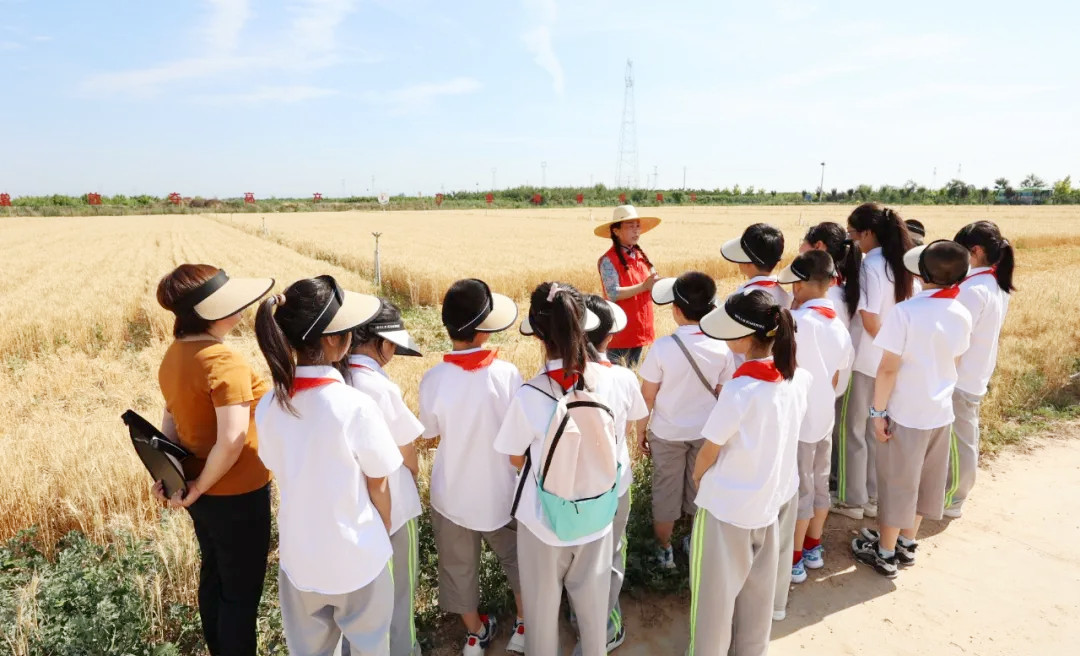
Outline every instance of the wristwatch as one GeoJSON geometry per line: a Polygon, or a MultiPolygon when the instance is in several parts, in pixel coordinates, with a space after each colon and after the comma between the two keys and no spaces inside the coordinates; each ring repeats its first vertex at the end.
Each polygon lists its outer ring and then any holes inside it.
{"type": "Polygon", "coordinates": [[[888,418],[888,410],[877,410],[872,405],[869,409],[869,418],[888,418]]]}

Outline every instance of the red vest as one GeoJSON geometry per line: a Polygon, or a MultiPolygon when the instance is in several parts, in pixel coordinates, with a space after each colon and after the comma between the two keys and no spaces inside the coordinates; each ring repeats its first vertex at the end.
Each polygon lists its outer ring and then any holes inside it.
{"type": "MultiPolygon", "coordinates": [[[[655,340],[653,306],[650,292],[645,292],[617,302],[627,315],[628,321],[626,328],[615,335],[608,348],[623,349],[649,345],[655,340]]],[[[624,269],[613,246],[602,256],[601,261],[605,258],[612,263],[618,275],[619,287],[626,287],[640,284],[651,274],[651,268],[643,258],[627,258],[627,268],[624,269]]]]}

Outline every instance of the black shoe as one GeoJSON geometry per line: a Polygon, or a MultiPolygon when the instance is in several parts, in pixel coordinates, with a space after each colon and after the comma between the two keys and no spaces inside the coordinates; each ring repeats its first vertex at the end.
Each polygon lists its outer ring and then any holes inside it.
{"type": "MultiPolygon", "coordinates": [[[[913,541],[909,546],[905,546],[898,540],[896,544],[896,554],[898,565],[903,567],[914,566],[916,559],[916,550],[919,544],[913,541]]],[[[879,543],[880,537],[877,530],[864,527],[861,531],[861,537],[879,543]]]]}
{"type": "Polygon", "coordinates": [[[877,540],[869,540],[862,537],[855,537],[851,544],[852,551],[857,560],[873,567],[876,572],[885,577],[891,579],[897,577],[897,558],[895,554],[890,558],[884,558],[880,553],[877,540]]]}

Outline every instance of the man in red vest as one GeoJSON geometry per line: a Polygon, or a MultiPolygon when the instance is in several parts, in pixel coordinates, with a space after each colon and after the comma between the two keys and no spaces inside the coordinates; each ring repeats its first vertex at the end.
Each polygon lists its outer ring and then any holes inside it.
{"type": "Polygon", "coordinates": [[[596,227],[594,232],[597,236],[611,239],[613,245],[597,262],[603,285],[604,296],[619,305],[627,315],[627,327],[615,335],[608,349],[608,353],[612,360],[629,367],[635,367],[640,359],[643,347],[652,343],[655,338],[653,312],[650,291],[659,277],[655,269],[638,243],[640,236],[658,226],[662,220],[655,217],[639,217],[633,205],[622,205],[615,208],[612,220],[596,227]]]}

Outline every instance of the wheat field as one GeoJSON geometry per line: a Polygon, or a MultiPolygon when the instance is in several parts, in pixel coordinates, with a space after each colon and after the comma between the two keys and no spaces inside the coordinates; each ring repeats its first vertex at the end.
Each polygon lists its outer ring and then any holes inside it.
{"type": "MultiPolygon", "coordinates": [[[[0,285],[0,470],[0,540],[37,526],[37,540],[47,553],[68,530],[78,529],[102,544],[123,533],[152,539],[169,568],[160,580],[146,582],[164,614],[167,599],[194,604],[198,553],[186,513],[163,512],[151,501],[148,478],[132,451],[119,415],[129,407],[157,422],[163,406],[156,380],[157,366],[170,338],[170,315],[157,306],[153,293],[159,277],[181,262],[205,262],[225,268],[232,276],[275,276],[279,288],[298,278],[330,273],[348,288],[371,292],[372,231],[382,231],[383,278],[401,300],[415,305],[407,313],[410,329],[428,353],[423,358],[397,358],[388,369],[415,410],[420,376],[449,347],[434,306],[449,283],[461,277],[480,277],[521,302],[536,283],[552,279],[570,282],[591,293],[600,290],[595,263],[608,244],[592,235],[592,225],[608,217],[605,209],[332,213],[265,216],[240,215],[15,219],[0,222],[0,242],[6,255],[0,285]]],[[[1018,249],[1017,286],[1004,332],[998,370],[982,414],[991,432],[1007,433],[1019,412],[1035,408],[1068,384],[1080,358],[1080,278],[1061,274],[1080,265],[1080,207],[911,207],[902,212],[927,224],[930,238],[950,237],[966,222],[987,218],[996,221],[1018,249]]],[[[721,292],[737,285],[735,268],[719,258],[719,245],[755,221],[774,222],[785,231],[789,255],[795,252],[807,225],[828,219],[843,223],[851,207],[825,205],[812,207],[696,208],[657,209],[664,223],[641,241],[662,276],[697,268],[715,275],[721,292]]],[[[494,337],[491,343],[528,375],[541,363],[538,343],[511,331],[494,337]]],[[[258,370],[266,371],[251,330],[251,309],[231,340],[258,370]]],[[[662,335],[675,327],[668,309],[659,308],[657,330],[662,335]]]]}

